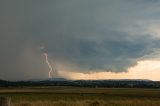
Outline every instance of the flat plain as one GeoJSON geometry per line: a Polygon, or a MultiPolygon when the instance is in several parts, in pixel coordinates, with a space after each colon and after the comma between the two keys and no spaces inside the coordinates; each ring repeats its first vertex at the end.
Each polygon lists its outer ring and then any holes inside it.
{"type": "Polygon", "coordinates": [[[12,88],[0,88],[0,96],[9,97],[11,97],[12,102],[12,106],[160,106],[160,89],[155,89],[135,88],[96,88],[78,87],[58,86],[55,86],[51,87],[32,87],[12,88]]]}

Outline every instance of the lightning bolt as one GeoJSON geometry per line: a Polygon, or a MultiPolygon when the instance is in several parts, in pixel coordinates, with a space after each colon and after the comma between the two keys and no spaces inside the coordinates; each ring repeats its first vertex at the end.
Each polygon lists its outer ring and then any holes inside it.
{"type": "Polygon", "coordinates": [[[50,69],[48,74],[49,76],[47,77],[51,78],[51,73],[53,70],[52,66],[51,65],[48,60],[48,54],[46,53],[44,53],[45,59],[47,64],[49,68],[50,69]]]}

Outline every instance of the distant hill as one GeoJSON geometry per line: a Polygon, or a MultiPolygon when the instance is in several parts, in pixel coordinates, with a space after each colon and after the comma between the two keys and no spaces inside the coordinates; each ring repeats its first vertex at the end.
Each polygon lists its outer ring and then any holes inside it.
{"type": "Polygon", "coordinates": [[[6,82],[8,81],[2,80],[0,78],[0,83],[6,82]]]}
{"type": "Polygon", "coordinates": [[[53,78],[41,79],[32,79],[26,81],[64,81],[68,80],[68,79],[57,77],[58,78],[53,78]]]}
{"type": "Polygon", "coordinates": [[[153,81],[145,79],[118,79],[120,80],[116,79],[102,80],[70,80],[62,78],[51,78],[47,79],[35,79],[24,81],[10,81],[0,80],[0,87],[18,87],[35,86],[68,86],[85,87],[104,87],[113,88],[111,87],[118,88],[160,88],[160,81],[153,81]]]}

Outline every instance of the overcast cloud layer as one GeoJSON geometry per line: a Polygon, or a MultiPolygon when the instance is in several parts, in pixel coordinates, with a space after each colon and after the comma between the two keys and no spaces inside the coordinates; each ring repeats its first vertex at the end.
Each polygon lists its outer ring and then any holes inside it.
{"type": "Polygon", "coordinates": [[[160,1],[156,0],[1,0],[0,3],[0,79],[18,80],[21,79],[47,78],[48,74],[48,68],[45,63],[43,53],[48,53],[50,61],[55,68],[55,70],[60,70],[65,67],[67,70],[81,72],[85,73],[106,71],[117,72],[122,72],[127,71],[128,68],[136,65],[138,60],[148,58],[152,59],[152,56],[155,60],[155,55],[158,56],[160,43],[160,1]]]}

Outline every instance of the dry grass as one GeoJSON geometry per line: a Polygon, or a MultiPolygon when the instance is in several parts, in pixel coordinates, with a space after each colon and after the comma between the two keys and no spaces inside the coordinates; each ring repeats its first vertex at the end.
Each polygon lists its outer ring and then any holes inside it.
{"type": "Polygon", "coordinates": [[[160,101],[155,101],[147,100],[143,101],[137,100],[129,100],[121,101],[123,100],[116,101],[112,101],[96,100],[91,101],[93,100],[74,101],[65,101],[61,100],[59,101],[37,101],[33,102],[29,101],[22,101],[15,103],[12,104],[12,106],[160,106],[160,101]]]}
{"type": "Polygon", "coordinates": [[[11,97],[12,101],[12,106],[160,106],[160,90],[158,89],[150,89],[136,88],[132,89],[126,88],[87,88],[83,87],[79,88],[75,87],[38,87],[36,88],[1,88],[0,91],[0,96],[2,96],[11,97]]]}

